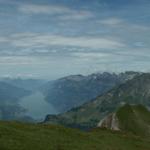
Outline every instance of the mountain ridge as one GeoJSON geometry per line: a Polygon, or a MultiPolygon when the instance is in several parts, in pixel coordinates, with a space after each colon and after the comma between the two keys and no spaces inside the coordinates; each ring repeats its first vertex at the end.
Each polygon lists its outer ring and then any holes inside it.
{"type": "Polygon", "coordinates": [[[110,114],[100,121],[97,126],[101,128],[105,128],[116,131],[121,131],[133,133],[133,134],[146,137],[150,137],[150,112],[147,108],[140,104],[138,105],[133,105],[125,104],[125,105],[119,108],[118,109],[116,112],[110,114]]]}
{"type": "Polygon", "coordinates": [[[108,91],[114,87],[131,79],[135,76],[141,74],[138,72],[133,72],[129,71],[131,72],[120,73],[118,74],[105,72],[103,73],[96,73],[89,75],[85,76],[81,75],[73,75],[61,78],[55,81],[49,83],[48,85],[48,82],[44,88],[43,86],[44,95],[47,97],[44,99],[56,107],[57,107],[60,113],[66,112],[67,111],[74,107],[80,106],[86,102],[87,102],[101,94],[103,94],[108,91]]]}
{"type": "Polygon", "coordinates": [[[8,83],[3,82],[5,81],[0,81],[0,119],[7,120],[9,120],[17,118],[23,113],[25,112],[25,109],[21,107],[18,103],[21,98],[31,94],[31,91],[27,90],[26,90],[22,88],[17,87],[8,83]]]}
{"type": "Polygon", "coordinates": [[[150,105],[150,99],[149,101],[150,95],[150,73],[144,73],[140,75],[139,75],[128,81],[112,89],[104,94],[99,96],[91,101],[84,104],[79,107],[74,108],[65,113],[54,116],[48,115],[45,120],[46,124],[47,123],[61,124],[74,127],[84,128],[88,128],[95,127],[100,120],[110,113],[114,111],[119,107],[127,103],[132,104],[141,104],[149,107],[150,105]]]}

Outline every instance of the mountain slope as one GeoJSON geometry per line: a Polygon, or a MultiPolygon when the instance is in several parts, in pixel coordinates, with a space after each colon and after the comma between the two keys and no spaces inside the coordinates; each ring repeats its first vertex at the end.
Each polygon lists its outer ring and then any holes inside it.
{"type": "Polygon", "coordinates": [[[141,137],[126,133],[116,132],[112,132],[108,130],[106,130],[96,129],[90,132],[85,132],[75,129],[71,129],[58,126],[47,125],[33,124],[27,124],[12,122],[0,122],[0,149],[3,150],[101,150],[99,149],[108,150],[149,150],[150,148],[150,139],[148,138],[141,137]]]}
{"type": "Polygon", "coordinates": [[[30,91],[28,90],[24,90],[26,89],[20,88],[15,86],[4,82],[0,82],[0,102],[3,103],[9,103],[13,102],[11,101],[16,102],[21,98],[25,96],[30,94],[30,91]]]}
{"type": "Polygon", "coordinates": [[[99,95],[103,94],[111,89],[117,85],[118,85],[132,78],[141,73],[133,72],[129,72],[118,74],[103,72],[105,73],[90,74],[92,75],[86,76],[78,75],[74,75],[62,78],[53,82],[48,83],[43,87],[45,95],[46,95],[46,100],[50,103],[55,107],[57,108],[59,112],[63,112],[68,110],[74,107],[80,106],[82,104],[91,100],[99,95]]]}
{"type": "Polygon", "coordinates": [[[3,78],[0,80],[6,83],[10,84],[16,87],[32,91],[34,91],[38,89],[44,84],[45,84],[46,81],[41,79],[29,79],[15,78],[3,78]]]}
{"type": "Polygon", "coordinates": [[[147,106],[150,107],[150,74],[148,73],[144,73],[144,74],[137,76],[131,80],[130,80],[125,83],[118,86],[114,88],[108,92],[85,104],[79,107],[72,109],[69,111],[65,113],[56,116],[48,115],[45,120],[46,123],[62,124],[70,126],[84,128],[88,128],[95,127],[100,120],[107,115],[115,110],[119,107],[126,103],[133,104],[142,104],[147,106]]]}
{"type": "Polygon", "coordinates": [[[150,112],[142,105],[129,105],[127,104],[117,110],[116,112],[109,115],[99,122],[98,127],[104,127],[113,130],[118,130],[132,133],[136,135],[147,137],[148,135],[150,138],[150,112]]]}
{"type": "Polygon", "coordinates": [[[12,119],[17,116],[18,116],[25,111],[23,108],[18,105],[18,102],[21,98],[30,94],[30,91],[22,89],[23,88],[19,88],[10,84],[4,82],[0,82],[0,119],[2,119],[7,120],[12,119]]]}

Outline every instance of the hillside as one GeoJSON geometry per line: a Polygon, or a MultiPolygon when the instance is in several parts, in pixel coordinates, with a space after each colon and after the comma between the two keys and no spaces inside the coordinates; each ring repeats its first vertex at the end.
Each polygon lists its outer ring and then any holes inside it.
{"type": "Polygon", "coordinates": [[[46,83],[46,81],[41,79],[29,79],[15,78],[1,78],[0,80],[4,82],[12,85],[16,87],[32,91],[35,91],[39,89],[42,85],[46,83]]]}
{"type": "Polygon", "coordinates": [[[113,132],[108,130],[94,129],[95,130],[89,132],[85,132],[75,129],[66,128],[59,126],[30,124],[26,124],[14,122],[0,122],[0,149],[3,150],[86,150],[101,150],[99,149],[108,150],[149,150],[150,148],[150,140],[149,138],[145,138],[126,133],[117,132],[113,132]]]}
{"type": "Polygon", "coordinates": [[[10,84],[4,82],[0,82],[0,119],[6,120],[13,119],[20,116],[20,114],[22,114],[25,110],[21,107],[18,105],[18,101],[23,97],[29,95],[31,92],[28,90],[22,89],[24,88],[19,88],[10,84]]]}
{"type": "Polygon", "coordinates": [[[103,94],[111,89],[116,86],[132,78],[141,73],[133,72],[127,72],[118,74],[105,72],[103,73],[97,73],[86,76],[80,75],[73,75],[62,78],[52,82],[47,83],[42,89],[44,92],[45,97],[46,95],[46,100],[52,105],[61,113],[66,111],[74,107],[80,106],[81,105],[86,102],[87,102],[96,97],[99,95],[103,94]]]}
{"type": "Polygon", "coordinates": [[[114,88],[108,92],[87,103],[79,107],[71,109],[71,110],[65,113],[58,115],[48,115],[45,120],[46,123],[61,124],[73,127],[86,128],[88,128],[95,127],[99,121],[110,113],[114,111],[119,107],[125,104],[125,103],[134,104],[142,104],[146,106],[150,107],[150,74],[148,73],[144,73],[144,74],[137,76],[131,80],[128,81],[114,88]]]}
{"type": "Polygon", "coordinates": [[[140,105],[129,105],[127,104],[120,108],[115,112],[109,115],[99,122],[98,127],[104,128],[104,127],[108,129],[122,131],[128,132],[132,133],[136,135],[147,137],[147,136],[150,137],[150,113],[144,106],[140,105]]]}
{"type": "Polygon", "coordinates": [[[25,96],[30,94],[30,91],[28,90],[24,90],[26,89],[20,88],[18,87],[4,82],[0,82],[0,99],[1,103],[4,102],[13,102],[11,101],[15,102],[19,100],[21,98],[25,96]]]}

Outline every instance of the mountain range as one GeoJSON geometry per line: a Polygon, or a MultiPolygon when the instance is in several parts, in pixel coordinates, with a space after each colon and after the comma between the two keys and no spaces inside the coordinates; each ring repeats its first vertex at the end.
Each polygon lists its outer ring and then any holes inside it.
{"type": "Polygon", "coordinates": [[[45,100],[47,101],[57,109],[57,111],[61,113],[71,109],[71,108],[79,106],[83,104],[100,95],[105,93],[114,87],[123,83],[137,75],[141,73],[137,72],[134,72],[130,71],[131,72],[120,73],[118,74],[105,72],[103,73],[97,73],[86,76],[80,75],[73,75],[62,78],[59,79],[52,82],[52,81],[49,82],[44,85],[41,89],[43,92],[45,96],[45,100]]]}
{"type": "MultiPolygon", "coordinates": [[[[107,150],[111,149],[112,150],[150,150],[150,110],[149,112],[150,104],[150,73],[139,73],[129,72],[120,74],[112,78],[112,74],[108,75],[106,72],[102,79],[97,80],[97,76],[102,76],[97,74],[93,82],[89,82],[89,86],[92,90],[92,85],[97,84],[91,93],[93,93],[98,85],[102,87],[108,87],[102,93],[97,91],[96,95],[100,95],[90,100],[88,98],[84,103],[79,106],[72,108],[68,111],[55,115],[47,115],[44,122],[38,123],[23,123],[9,121],[14,120],[28,121],[33,119],[28,116],[20,115],[25,111],[18,103],[22,97],[30,95],[36,91],[37,89],[45,94],[47,87],[53,87],[56,81],[47,82],[46,84],[39,84],[38,88],[32,88],[32,90],[28,90],[20,86],[14,85],[11,83],[0,82],[0,90],[1,108],[0,106],[2,120],[10,120],[8,121],[0,121],[0,149],[7,150],[30,150],[34,149],[39,150],[48,148],[54,150],[84,150],[82,149],[91,150],[97,150],[101,149],[107,150]],[[75,129],[73,128],[79,128],[84,130],[75,129]],[[109,77],[104,80],[105,76],[109,77]],[[10,106],[14,106],[13,110],[10,106]],[[100,81],[103,81],[103,85],[100,81]],[[107,84],[109,83],[115,83],[113,84],[107,84]]],[[[67,77],[57,80],[57,83],[63,80],[69,85],[71,85],[70,88],[75,87],[71,84],[73,79],[77,86],[82,86],[78,83],[83,82],[81,78],[88,78],[80,75],[78,76],[73,76],[67,77]]],[[[77,101],[75,106],[79,105],[77,101]]],[[[56,87],[56,91],[60,91],[56,87]]],[[[65,88],[62,88],[65,92],[65,88]]]]}
{"type": "Polygon", "coordinates": [[[86,129],[92,128],[97,126],[98,122],[105,117],[110,113],[114,111],[119,107],[125,105],[126,103],[133,104],[140,104],[144,105],[149,108],[150,106],[150,74],[148,73],[144,73],[136,76],[134,78],[127,81],[115,87],[107,92],[84,104],[78,107],[76,107],[64,113],[57,115],[47,115],[46,120],[45,118],[45,123],[58,124],[60,124],[68,126],[81,128],[86,129]]]}
{"type": "Polygon", "coordinates": [[[28,78],[30,79],[16,78],[10,78],[6,77],[8,78],[1,78],[0,80],[6,83],[10,84],[19,88],[22,88],[26,90],[32,91],[32,92],[37,90],[43,85],[47,82],[47,80],[41,79],[34,79],[30,78],[32,79],[28,78]]]}
{"type": "MultiPolygon", "coordinates": [[[[85,103],[90,101],[98,96],[103,94],[107,92],[113,88],[141,74],[141,73],[137,72],[131,72],[119,73],[120,74],[106,72],[102,73],[97,73],[86,76],[80,75],[73,75],[61,78],[53,81],[49,81],[40,79],[27,79],[15,78],[17,79],[9,78],[1,78],[0,81],[1,82],[0,87],[0,101],[1,119],[5,120],[9,120],[18,119],[18,115],[19,113],[23,118],[25,114],[26,115],[31,118],[38,118],[45,117],[48,113],[52,114],[63,113],[73,108],[80,106],[85,103]],[[33,109],[35,104],[37,105],[37,109],[33,109]],[[24,91],[25,92],[22,96],[20,93],[24,91]],[[39,113],[39,117],[34,115],[39,113]],[[41,95],[38,99],[37,94],[41,95]],[[38,106],[38,104],[41,105],[42,106],[38,106]],[[40,116],[39,111],[41,114],[40,116]]],[[[20,115],[19,116],[20,121],[20,115]]]]}

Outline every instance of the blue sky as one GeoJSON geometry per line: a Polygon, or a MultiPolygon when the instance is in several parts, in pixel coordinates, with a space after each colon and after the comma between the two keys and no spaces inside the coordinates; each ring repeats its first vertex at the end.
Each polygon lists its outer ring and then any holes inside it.
{"type": "Polygon", "coordinates": [[[150,0],[0,0],[0,68],[1,76],[7,76],[18,77],[16,76],[43,78],[53,79],[72,74],[88,74],[93,72],[102,71],[120,72],[128,70],[141,71],[150,71],[150,22],[150,0]]]}

